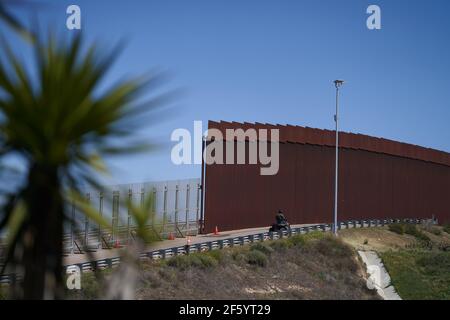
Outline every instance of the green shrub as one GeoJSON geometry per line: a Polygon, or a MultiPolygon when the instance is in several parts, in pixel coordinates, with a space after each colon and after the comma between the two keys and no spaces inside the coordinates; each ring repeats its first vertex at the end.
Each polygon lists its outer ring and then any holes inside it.
{"type": "Polygon", "coordinates": [[[270,247],[272,250],[273,251],[282,251],[287,249],[294,245],[290,242],[287,240],[289,239],[279,239],[281,240],[276,240],[270,243],[270,247]]]}
{"type": "Polygon", "coordinates": [[[270,255],[273,251],[274,253],[274,249],[272,245],[277,242],[283,240],[276,240],[278,241],[274,241],[268,245],[265,243],[257,243],[253,244],[250,248],[250,250],[256,250],[260,251],[266,255],[270,255]]]}
{"type": "Polygon", "coordinates": [[[450,270],[450,252],[438,252],[419,250],[403,250],[393,251],[380,252],[380,255],[396,289],[401,297],[406,300],[446,300],[450,299],[450,273],[447,271],[450,270]]]}
{"type": "Polygon", "coordinates": [[[426,242],[430,242],[431,240],[427,235],[422,232],[420,232],[416,235],[414,236],[419,240],[426,242]]]}
{"type": "Polygon", "coordinates": [[[404,232],[407,234],[415,236],[419,231],[420,232],[416,225],[414,224],[405,224],[404,227],[404,232]]]}
{"type": "Polygon", "coordinates": [[[194,255],[198,255],[198,259],[200,262],[200,263],[199,267],[204,268],[212,268],[217,266],[218,264],[218,260],[217,260],[212,256],[208,254],[196,254],[194,255]]]}
{"type": "Polygon", "coordinates": [[[431,252],[433,253],[424,254],[417,259],[416,261],[419,266],[423,267],[423,271],[427,274],[437,276],[448,273],[450,269],[450,254],[445,252],[431,252]]]}
{"type": "Polygon", "coordinates": [[[8,299],[8,291],[9,287],[0,285],[0,300],[4,300],[8,299]]]}
{"type": "Polygon", "coordinates": [[[97,299],[100,297],[101,285],[100,281],[97,278],[94,273],[82,273],[81,284],[81,286],[83,294],[83,298],[86,299],[97,299]]]}
{"type": "Polygon", "coordinates": [[[351,257],[353,254],[351,247],[346,244],[340,239],[333,236],[329,236],[319,240],[314,244],[314,248],[320,253],[324,255],[329,257],[338,258],[351,257]]]}
{"type": "Polygon", "coordinates": [[[447,233],[448,234],[450,234],[450,224],[445,224],[443,227],[443,231],[447,233]]]}
{"type": "Polygon", "coordinates": [[[388,227],[389,231],[402,235],[405,233],[404,225],[396,223],[394,224],[390,224],[388,227]]]}
{"type": "Polygon", "coordinates": [[[238,252],[234,254],[233,253],[232,257],[234,261],[238,262],[245,261],[246,259],[246,254],[245,254],[241,252],[238,252]]]}
{"type": "Polygon", "coordinates": [[[193,267],[202,268],[203,266],[202,257],[201,259],[201,254],[191,254],[187,256],[187,260],[189,265],[189,267],[193,267]]]}
{"type": "Polygon", "coordinates": [[[288,242],[294,246],[301,246],[305,245],[307,240],[305,236],[303,235],[295,235],[287,239],[288,242]]]}
{"type": "Polygon", "coordinates": [[[312,240],[316,240],[328,237],[330,235],[324,232],[318,231],[313,231],[299,236],[302,237],[303,237],[305,242],[311,241],[312,240]]]}
{"type": "Polygon", "coordinates": [[[159,276],[163,279],[170,282],[175,282],[177,277],[176,271],[170,268],[160,268],[158,272],[159,276]]]}
{"type": "Polygon", "coordinates": [[[231,256],[234,261],[240,262],[246,260],[246,254],[248,250],[248,248],[244,247],[235,247],[229,250],[231,250],[231,256]]]}
{"type": "Polygon", "coordinates": [[[216,257],[220,258],[222,254],[213,252],[218,250],[213,251],[197,253],[192,253],[188,255],[178,255],[167,260],[167,265],[182,270],[192,267],[201,268],[205,269],[215,267],[218,265],[218,260],[216,257]]]}
{"type": "Polygon", "coordinates": [[[412,224],[406,224],[404,228],[404,232],[407,234],[414,236],[417,239],[423,241],[430,241],[430,239],[428,236],[418,229],[416,225],[412,224]]]}
{"type": "Polygon", "coordinates": [[[442,231],[438,228],[435,227],[431,228],[430,232],[435,235],[438,236],[442,235],[442,231]]]}
{"type": "Polygon", "coordinates": [[[213,250],[205,253],[203,254],[206,254],[210,256],[219,262],[219,263],[223,261],[224,259],[224,250],[213,250]]]}
{"type": "Polygon", "coordinates": [[[185,255],[178,255],[176,256],[171,258],[167,260],[167,265],[172,267],[177,268],[181,270],[184,270],[190,267],[191,265],[191,260],[189,256],[185,255]]]}
{"type": "Polygon", "coordinates": [[[268,259],[266,255],[262,252],[258,250],[252,250],[248,252],[246,258],[247,258],[247,262],[252,265],[256,265],[261,267],[265,267],[267,265],[268,259]]]}

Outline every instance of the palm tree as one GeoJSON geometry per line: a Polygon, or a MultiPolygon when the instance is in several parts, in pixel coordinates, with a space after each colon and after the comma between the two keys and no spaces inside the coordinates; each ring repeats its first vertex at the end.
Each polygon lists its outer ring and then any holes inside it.
{"type": "Polygon", "coordinates": [[[8,9],[8,6],[16,5],[23,6],[30,6],[31,3],[21,0],[7,1],[9,0],[0,0],[0,21],[3,21],[7,25],[13,30],[20,35],[25,39],[31,42],[35,41],[35,36],[33,32],[22,24],[20,20],[15,17],[8,9]]]}
{"type": "Polygon", "coordinates": [[[46,39],[35,39],[32,44],[35,54],[33,73],[28,73],[9,47],[4,43],[5,58],[0,57],[0,151],[2,155],[13,154],[24,159],[27,165],[23,187],[8,196],[0,221],[0,228],[8,227],[9,243],[7,261],[13,265],[20,265],[24,271],[22,287],[15,296],[27,299],[58,298],[63,296],[62,251],[63,223],[70,216],[65,212],[64,199],[66,191],[80,191],[82,183],[97,187],[96,172],[106,170],[101,158],[109,155],[142,150],[145,144],[133,137],[137,126],[145,123],[142,119],[149,119],[149,111],[162,104],[169,95],[155,96],[145,103],[139,101],[144,88],[152,89],[159,78],[138,78],[119,82],[108,89],[101,89],[102,81],[115,60],[118,50],[107,56],[101,56],[95,46],[84,48],[80,33],[69,41],[57,42],[55,37],[50,36],[46,39]]]}

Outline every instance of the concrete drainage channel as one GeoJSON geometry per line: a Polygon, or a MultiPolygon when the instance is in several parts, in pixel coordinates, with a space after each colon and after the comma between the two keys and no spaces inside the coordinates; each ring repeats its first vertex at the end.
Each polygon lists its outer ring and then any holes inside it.
{"type": "Polygon", "coordinates": [[[379,295],[385,300],[402,300],[391,283],[391,279],[382,262],[376,252],[372,251],[358,251],[359,255],[365,264],[366,266],[369,277],[367,280],[367,284],[370,289],[376,289],[379,295]]]}
{"type": "MultiPolygon", "coordinates": [[[[163,259],[178,255],[226,248],[227,247],[244,245],[269,240],[274,240],[300,234],[304,234],[315,231],[330,232],[333,226],[332,224],[317,224],[303,227],[292,228],[290,233],[286,231],[274,232],[260,232],[244,236],[232,237],[225,239],[204,242],[191,245],[187,249],[186,246],[180,246],[141,253],[141,260],[146,260],[163,259]]],[[[340,222],[338,228],[340,229],[380,227],[394,223],[406,223],[417,224],[422,223],[423,219],[413,218],[409,219],[375,219],[355,220],[340,222]]],[[[120,264],[120,256],[116,257],[69,265],[64,266],[66,273],[70,274],[79,270],[82,272],[91,272],[98,269],[114,268],[120,264]]],[[[10,284],[22,280],[21,275],[11,274],[0,275],[0,284],[10,284]]],[[[376,259],[370,260],[366,265],[372,265],[376,259]]],[[[389,290],[383,288],[383,294],[389,290]]]]}

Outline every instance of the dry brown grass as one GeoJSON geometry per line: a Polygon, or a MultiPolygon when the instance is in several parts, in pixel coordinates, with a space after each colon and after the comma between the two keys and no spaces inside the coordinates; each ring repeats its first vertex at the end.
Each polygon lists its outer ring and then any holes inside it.
{"type": "Polygon", "coordinates": [[[373,250],[379,252],[383,252],[389,250],[396,250],[405,248],[414,244],[416,240],[413,236],[407,235],[402,235],[389,231],[387,227],[380,227],[376,228],[368,228],[344,229],[339,232],[339,237],[346,243],[359,250],[373,250]]]}
{"type": "MultiPolygon", "coordinates": [[[[344,229],[339,232],[339,237],[346,243],[358,250],[371,250],[379,252],[384,252],[390,250],[398,250],[405,249],[417,246],[418,242],[414,236],[406,234],[402,235],[389,231],[387,227],[379,227],[375,228],[368,228],[344,229]]],[[[450,245],[450,235],[444,232],[439,235],[436,235],[421,226],[417,226],[424,234],[430,238],[431,242],[437,246],[442,243],[446,243],[450,245]]],[[[436,229],[442,230],[442,227],[435,226],[436,229]]]]}
{"type": "MultiPolygon", "coordinates": [[[[305,236],[266,242],[251,246],[237,247],[186,256],[181,256],[162,261],[147,262],[142,265],[139,284],[136,294],[137,299],[296,299],[380,299],[376,293],[367,289],[364,277],[365,273],[361,263],[358,259],[355,250],[341,240],[322,233],[317,233],[305,236]],[[261,254],[265,263],[260,263],[261,254]]],[[[84,298],[84,292],[79,292],[74,298],[84,298]]]]}
{"type": "Polygon", "coordinates": [[[327,236],[321,239],[315,239],[303,245],[274,245],[274,251],[269,254],[267,266],[261,267],[249,264],[245,257],[252,249],[248,247],[243,247],[223,250],[221,260],[218,266],[212,268],[204,269],[195,267],[182,270],[154,265],[148,267],[142,275],[148,282],[142,281],[138,293],[139,299],[379,299],[375,292],[367,290],[365,281],[362,276],[364,272],[361,264],[358,260],[353,249],[339,240],[327,236]],[[166,276],[160,277],[161,273],[166,276]]]}

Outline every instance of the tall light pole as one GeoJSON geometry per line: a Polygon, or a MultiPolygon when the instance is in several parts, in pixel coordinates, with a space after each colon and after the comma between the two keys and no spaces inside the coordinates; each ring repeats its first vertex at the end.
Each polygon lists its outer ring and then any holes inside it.
{"type": "Polygon", "coordinates": [[[337,237],[338,227],[337,211],[338,209],[338,157],[339,135],[339,128],[338,124],[339,124],[338,114],[339,92],[339,88],[343,85],[344,81],[345,80],[335,80],[334,82],[336,90],[336,111],[334,119],[335,119],[336,129],[336,134],[335,157],[335,188],[334,211],[334,215],[333,232],[337,237]]]}

